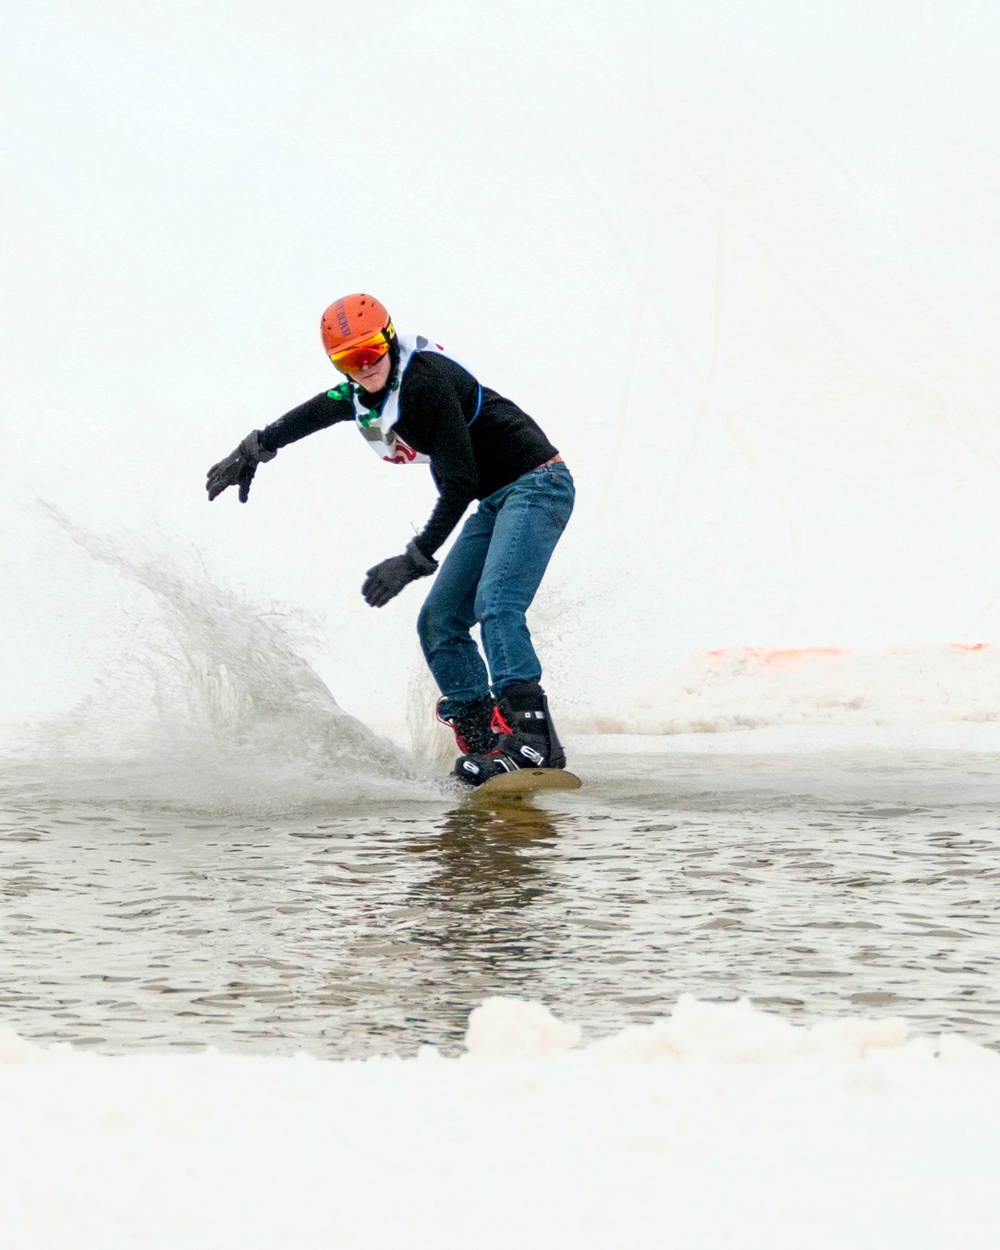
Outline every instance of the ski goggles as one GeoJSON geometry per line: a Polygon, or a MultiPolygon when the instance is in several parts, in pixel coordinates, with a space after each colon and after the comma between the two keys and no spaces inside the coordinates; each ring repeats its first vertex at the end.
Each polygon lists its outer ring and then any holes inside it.
{"type": "Polygon", "coordinates": [[[376,363],[384,357],[389,350],[389,340],[385,332],[381,331],[342,350],[330,353],[330,359],[336,369],[342,373],[349,374],[356,372],[363,368],[376,363]]]}

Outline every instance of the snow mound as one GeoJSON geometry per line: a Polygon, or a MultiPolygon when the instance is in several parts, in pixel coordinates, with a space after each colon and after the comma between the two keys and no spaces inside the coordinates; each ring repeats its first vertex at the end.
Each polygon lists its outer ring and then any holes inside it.
{"type": "Polygon", "coordinates": [[[546,1006],[538,1003],[498,996],[488,998],[470,1013],[465,1045],[469,1054],[485,1058],[544,1057],[569,1049],[579,1043],[581,1032],[577,1025],[561,1023],[546,1006]]]}
{"type": "Polygon", "coordinates": [[[725,1004],[701,1002],[687,995],[681,997],[669,1017],[645,1026],[633,1026],[588,1048],[593,1053],[620,1059],[690,1058],[728,1063],[774,1061],[796,1058],[862,1058],[873,1049],[891,1049],[903,1045],[907,1035],[907,1022],[894,1018],[879,1020],[849,1019],[823,1022],[808,1028],[792,1024],[781,1017],[755,1010],[747,999],[725,1004]]]}
{"type": "Polygon", "coordinates": [[[792,649],[737,647],[705,652],[659,683],[654,683],[624,719],[599,718],[572,726],[580,732],[662,734],[714,733],[788,725],[903,726],[963,722],[980,723],[1000,720],[1000,648],[981,642],[953,643],[866,650],[821,646],[792,649]]]}
{"type": "MultiPolygon", "coordinates": [[[[869,1019],[852,1017],[821,1021],[811,1026],[796,1025],[779,1016],[755,1009],[747,998],[731,1003],[711,1003],[683,994],[669,1015],[647,1025],[633,1026],[581,1048],[579,1053],[593,1059],[621,1061],[690,1060],[717,1064],[776,1063],[801,1060],[825,1063],[853,1061],[891,1052],[907,1062],[928,1060],[996,1065],[1000,1056],[957,1035],[908,1039],[908,1022],[899,1018],[869,1019]]],[[[494,996],[472,1011],[465,1040],[467,1054],[478,1058],[497,1059],[550,1058],[577,1047],[582,1033],[576,1024],[561,1022],[544,1004],[494,996]]]]}
{"type": "Polygon", "coordinates": [[[3,1026],[0,1030],[0,1063],[23,1063],[34,1055],[36,1048],[22,1038],[12,1029],[3,1026]]]}

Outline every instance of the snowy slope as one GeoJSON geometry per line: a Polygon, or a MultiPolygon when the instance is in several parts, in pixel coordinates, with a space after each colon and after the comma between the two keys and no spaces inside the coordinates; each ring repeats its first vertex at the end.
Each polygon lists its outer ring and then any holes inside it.
{"type": "MultiPolygon", "coordinates": [[[[837,647],[863,652],[873,673],[889,648],[990,642],[1000,619],[997,387],[998,267],[995,159],[1000,105],[992,88],[1000,17],[984,4],[853,6],[725,1],[688,5],[392,2],[374,13],[298,0],[285,5],[166,2],[145,6],[45,0],[4,13],[1,231],[7,242],[0,312],[0,559],[5,584],[0,653],[1,723],[67,709],[157,629],[155,601],[85,555],[34,504],[43,498],[87,531],[115,535],[134,559],[185,561],[189,576],[234,586],[253,608],[278,602],[320,619],[318,670],[342,705],[376,724],[398,724],[417,657],[412,629],[420,587],[376,615],[357,594],[366,567],[403,547],[434,498],[425,474],[381,467],[348,429],[331,430],[288,450],[261,471],[247,508],[228,495],[206,506],[203,472],[246,433],[330,384],[316,325],[324,304],[347,289],[375,290],[403,327],[430,332],[539,418],[576,473],[580,504],[536,611],[535,630],[567,720],[631,723],[644,700],[650,727],[676,719],[670,693],[703,651],[837,647]],[[358,664],[373,648],[386,662],[358,664]]],[[[715,687],[718,725],[739,713],[715,687]]],[[[789,676],[788,716],[805,694],[789,676]]]]}

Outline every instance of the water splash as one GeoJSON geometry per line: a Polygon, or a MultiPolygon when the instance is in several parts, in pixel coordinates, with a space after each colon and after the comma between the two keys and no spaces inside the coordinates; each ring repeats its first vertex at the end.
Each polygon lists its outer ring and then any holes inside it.
{"type": "Polygon", "coordinates": [[[122,542],[81,529],[50,504],[42,504],[43,511],[91,558],[113,569],[122,579],[124,608],[112,664],[98,676],[92,693],[69,715],[42,725],[19,758],[21,776],[42,768],[45,783],[85,798],[117,798],[252,812],[295,809],[329,802],[435,794],[430,775],[404,751],[344,711],[306,658],[316,644],[317,622],[283,608],[264,609],[210,578],[205,569],[181,569],[175,557],[127,549],[122,542]]]}

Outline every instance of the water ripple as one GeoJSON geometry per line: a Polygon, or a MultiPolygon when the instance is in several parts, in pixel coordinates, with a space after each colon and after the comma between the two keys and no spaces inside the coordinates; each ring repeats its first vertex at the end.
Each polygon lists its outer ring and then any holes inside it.
{"type": "Polygon", "coordinates": [[[0,794],[0,1018],[27,1037],[117,1051],[140,1047],[216,1045],[231,1050],[351,1055],[412,1050],[425,1041],[456,1049],[469,1009],[491,993],[539,998],[585,1026],[590,1037],[664,1014],[682,991],[715,1000],[748,995],[757,1005],[801,1021],[845,1013],[906,1016],[915,1032],[953,1030],[1000,1048],[1000,918],[995,899],[1000,870],[1000,762],[939,755],[922,759],[656,757],[591,759],[583,792],[546,798],[543,805],[490,812],[442,801],[378,802],[275,821],[58,799],[21,786],[0,794]]]}

